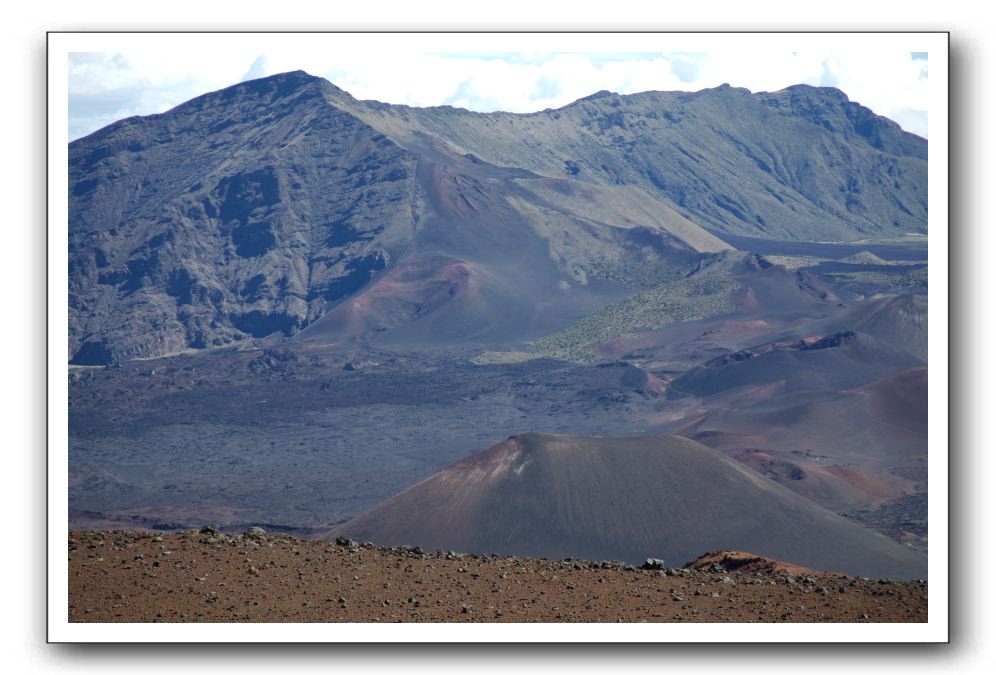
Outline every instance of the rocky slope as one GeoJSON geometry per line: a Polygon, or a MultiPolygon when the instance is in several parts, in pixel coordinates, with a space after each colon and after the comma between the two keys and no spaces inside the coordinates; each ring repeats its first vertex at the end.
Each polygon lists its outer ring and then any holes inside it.
{"type": "Polygon", "coordinates": [[[926,143],[831,90],[796,88],[768,95],[723,88],[690,94],[660,92],[624,97],[598,94],[561,109],[528,115],[480,114],[444,108],[417,109],[358,101],[326,81],[296,72],[248,82],[194,99],[164,114],[123,120],[69,145],[69,360],[78,364],[99,364],[291,335],[313,325],[311,340],[336,344],[389,344],[514,343],[554,332],[641,285],[648,278],[729,246],[713,233],[736,232],[775,238],[844,240],[926,230],[926,143]]]}
{"type": "Polygon", "coordinates": [[[685,567],[665,569],[649,563],[650,569],[608,561],[552,560],[424,551],[407,547],[387,549],[345,540],[337,543],[302,540],[257,529],[232,536],[207,530],[162,534],[117,531],[69,533],[69,621],[76,622],[713,622],[923,622],[927,620],[927,583],[874,581],[805,569],[736,552],[724,552],[702,557],[685,567]]]}
{"type": "Polygon", "coordinates": [[[722,232],[775,239],[847,241],[857,238],[926,231],[926,172],[927,142],[853,101],[837,89],[798,85],[776,92],[757,92],[725,85],[696,92],[651,92],[622,96],[604,90],[560,109],[524,115],[505,113],[480,114],[446,107],[421,109],[354,101],[340,91],[329,98],[401,140],[426,133],[493,163],[526,168],[545,175],[566,175],[597,183],[636,185],[651,195],[675,204],[696,221],[722,232]]]}

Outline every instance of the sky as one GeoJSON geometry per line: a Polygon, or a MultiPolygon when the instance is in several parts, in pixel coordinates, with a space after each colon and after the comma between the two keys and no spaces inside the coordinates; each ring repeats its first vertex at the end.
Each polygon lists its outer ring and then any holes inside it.
{"type": "Polygon", "coordinates": [[[288,41],[258,35],[209,45],[200,40],[134,40],[103,51],[70,51],[68,139],[74,140],[124,117],[162,112],[198,95],[250,79],[300,69],[327,79],[356,97],[417,106],[448,105],[484,112],[496,111],[527,112],[560,107],[602,89],[626,95],[651,90],[698,90],[726,83],[755,91],[773,91],[798,83],[841,88],[850,98],[897,122],[904,129],[927,138],[928,86],[928,53],[911,51],[902,45],[843,42],[838,48],[821,41],[809,48],[765,42],[708,43],[708,51],[697,50],[685,40],[680,44],[651,44],[645,39],[630,40],[636,51],[623,51],[628,41],[589,45],[599,49],[531,50],[545,45],[535,39],[511,48],[487,35],[467,40],[425,40],[418,36],[306,36],[288,41]]]}

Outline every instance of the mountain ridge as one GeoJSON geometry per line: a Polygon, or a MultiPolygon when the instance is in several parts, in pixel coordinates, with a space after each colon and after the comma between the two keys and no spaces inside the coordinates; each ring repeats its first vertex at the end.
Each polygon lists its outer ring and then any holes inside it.
{"type": "Polygon", "coordinates": [[[334,93],[328,97],[401,141],[414,127],[444,139],[456,148],[476,153],[497,164],[523,166],[547,175],[567,174],[602,183],[631,183],[694,214],[701,224],[723,231],[771,238],[844,240],[891,232],[896,225],[926,231],[926,141],[853,102],[837,89],[798,85],[776,92],[751,93],[728,85],[694,92],[646,92],[628,95],[611,94],[583,98],[561,108],[529,113],[476,113],[448,107],[440,120],[428,112],[443,109],[373,105],[334,93]],[[921,186],[899,201],[867,208],[867,198],[894,200],[895,195],[874,196],[874,191],[899,188],[901,174],[914,171],[914,182],[921,186]],[[784,135],[786,121],[793,123],[792,134],[806,138],[794,152],[804,152],[807,160],[799,162],[779,151],[780,140],[769,127],[784,135]],[[879,165],[852,171],[861,154],[886,152],[888,186],[877,177],[879,165]],[[717,163],[717,169],[704,178],[690,168],[704,159],[717,163]],[[833,176],[834,190],[812,179],[815,165],[833,176]],[[835,220],[843,219],[861,235],[825,223],[828,210],[835,220]],[[704,130],[721,153],[705,147],[693,137],[704,130]],[[640,152],[649,137],[649,148],[670,148],[668,157],[640,152]],[[793,214],[775,223],[767,212],[787,210],[793,214]],[[842,133],[854,149],[827,140],[842,133]],[[738,184],[749,179],[749,190],[723,185],[731,179],[738,184]],[[778,182],[765,179],[773,173],[790,189],[778,189],[778,182]],[[687,119],[696,131],[677,133],[687,119]],[[565,131],[557,128],[565,118],[575,123],[565,131]],[[522,148],[543,148],[543,152],[526,154],[522,148]],[[624,162],[615,161],[620,152],[632,155],[624,162]],[[743,156],[747,162],[730,163],[727,158],[743,156]],[[589,159],[574,157],[588,152],[589,159]]]}
{"type": "MultiPolygon", "coordinates": [[[[756,209],[718,185],[755,196],[766,194],[758,173],[818,186],[830,165],[824,162],[800,178],[793,173],[808,150],[793,146],[771,161],[768,173],[757,168],[758,152],[731,136],[719,97],[744,106],[754,118],[795,120],[794,112],[769,113],[751,96],[720,88],[691,94],[674,92],[588,97],[558,110],[524,115],[412,108],[359,100],[325,80],[297,71],[237,84],[196,98],[158,115],[122,120],[69,144],[70,362],[97,365],[197,348],[236,346],[260,338],[295,335],[382,278],[398,263],[451,258],[473,269],[491,270],[480,278],[512,280],[484,290],[502,301],[492,309],[524,318],[521,329],[480,333],[445,298],[415,319],[412,330],[399,325],[391,337],[367,334],[360,339],[397,340],[411,332],[421,342],[479,341],[514,345],[555,331],[636,288],[619,270],[681,268],[703,254],[730,248],[721,238],[723,227],[742,230],[750,216],[756,209]],[[722,152],[691,154],[676,141],[661,100],[688,107],[687,137],[722,145],[722,152]],[[655,188],[653,176],[698,183],[692,191],[655,188]],[[449,306],[454,323],[442,326],[439,310],[449,306]],[[732,177],[742,175],[755,182],[737,187],[732,177]],[[728,177],[716,184],[715,171],[728,177]]],[[[796,196],[760,219],[789,219],[804,237],[811,221],[847,230],[840,201],[819,188],[812,199],[796,196]]],[[[903,195],[918,191],[916,170],[911,184],[897,173],[891,198],[915,221],[925,214],[925,200],[918,208],[903,195]]],[[[869,184],[857,174],[850,196],[880,207],[881,175],[869,184]]],[[[921,161],[854,145],[855,158],[879,157],[886,175],[900,164],[921,161]]],[[[896,129],[880,121],[868,126],[891,149],[896,129]]],[[[847,144],[822,145],[840,164],[847,144]]],[[[826,113],[839,123],[844,108],[826,113]]],[[[875,167],[855,160],[866,174],[875,167]]],[[[788,183],[774,192],[796,190],[788,183]]]]}

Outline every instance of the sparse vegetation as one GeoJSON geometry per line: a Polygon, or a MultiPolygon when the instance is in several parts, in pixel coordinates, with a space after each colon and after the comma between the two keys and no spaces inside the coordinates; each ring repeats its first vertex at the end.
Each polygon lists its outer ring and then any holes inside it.
{"type": "Polygon", "coordinates": [[[902,275],[896,283],[896,286],[902,288],[922,288],[926,289],[928,286],[928,267],[914,270],[906,274],[902,275]]]}
{"type": "Polygon", "coordinates": [[[521,363],[543,357],[543,355],[532,352],[512,351],[485,351],[471,359],[472,362],[479,365],[498,364],[508,364],[521,363]]]}
{"type": "Polygon", "coordinates": [[[665,284],[678,282],[682,280],[689,270],[685,267],[677,267],[673,264],[663,260],[649,257],[645,259],[617,261],[597,260],[580,265],[588,277],[615,281],[629,285],[638,284],[644,287],[655,287],[665,284]]]}
{"type": "Polygon", "coordinates": [[[870,292],[876,291],[907,292],[911,290],[923,290],[928,288],[928,267],[924,267],[901,274],[891,274],[887,272],[869,271],[827,272],[823,274],[845,287],[854,288],[868,288],[870,292]]]}
{"type": "Polygon", "coordinates": [[[720,276],[707,276],[692,278],[682,278],[660,284],[649,290],[632,295],[609,305],[581,319],[558,333],[536,340],[532,345],[545,354],[566,360],[585,363],[596,359],[594,348],[603,341],[642,329],[657,329],[673,323],[704,318],[734,310],[731,295],[741,286],[736,280],[720,276]]]}

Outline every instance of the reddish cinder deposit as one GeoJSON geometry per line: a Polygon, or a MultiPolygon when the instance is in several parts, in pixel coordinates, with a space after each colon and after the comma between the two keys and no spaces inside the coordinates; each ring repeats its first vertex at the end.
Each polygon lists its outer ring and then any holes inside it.
{"type": "Polygon", "coordinates": [[[739,552],[724,551],[704,556],[682,569],[658,569],[652,560],[642,567],[607,561],[547,560],[434,552],[408,547],[384,548],[342,540],[336,543],[306,540],[258,531],[232,536],[213,531],[162,534],[118,531],[71,531],[69,541],[69,620],[75,622],[925,622],[927,618],[927,585],[923,582],[875,581],[813,571],[739,552]]]}
{"type": "Polygon", "coordinates": [[[740,551],[723,550],[714,552],[706,553],[687,565],[690,569],[709,571],[714,570],[718,567],[730,572],[749,573],[758,573],[776,575],[823,575],[827,573],[802,566],[771,559],[740,551]]]}
{"type": "Polygon", "coordinates": [[[385,330],[416,319],[445,304],[457,295],[474,296],[478,290],[477,272],[470,263],[441,255],[431,255],[407,260],[397,265],[353,298],[337,307],[303,333],[301,339],[305,342],[321,342],[332,339],[343,339],[361,336],[372,330],[385,330]]]}

